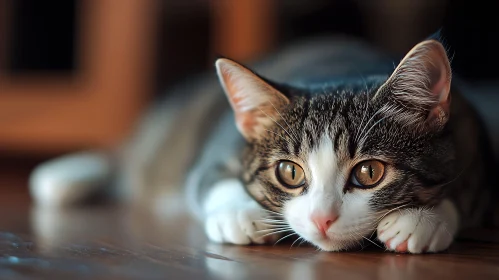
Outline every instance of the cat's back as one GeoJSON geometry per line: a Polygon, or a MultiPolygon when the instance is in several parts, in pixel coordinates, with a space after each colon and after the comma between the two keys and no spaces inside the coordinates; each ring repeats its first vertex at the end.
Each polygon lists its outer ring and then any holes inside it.
{"type": "Polygon", "coordinates": [[[394,68],[394,65],[397,61],[392,57],[364,41],[353,38],[341,37],[330,38],[326,37],[307,41],[290,46],[270,55],[263,60],[259,62],[249,66],[258,73],[274,81],[299,86],[304,86],[344,79],[356,79],[360,80],[367,76],[378,75],[389,75],[394,68]]]}

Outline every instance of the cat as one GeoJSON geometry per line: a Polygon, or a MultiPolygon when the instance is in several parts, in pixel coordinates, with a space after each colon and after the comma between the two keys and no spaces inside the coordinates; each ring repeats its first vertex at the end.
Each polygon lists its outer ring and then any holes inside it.
{"type": "MultiPolygon", "coordinates": [[[[434,35],[414,46],[394,69],[392,57],[358,40],[341,38],[312,41],[279,53],[255,66],[271,80],[228,58],[217,58],[215,65],[218,82],[210,76],[175,95],[175,102],[171,99],[148,114],[134,140],[124,148],[119,189],[129,196],[137,196],[138,188],[165,188],[165,181],[174,186],[184,183],[187,202],[192,212],[204,226],[207,237],[213,242],[243,245],[252,244],[273,244],[287,237],[295,236],[325,251],[341,251],[350,249],[373,235],[391,251],[414,253],[439,252],[448,248],[459,230],[483,224],[490,201],[491,171],[493,166],[486,133],[476,112],[450,81],[454,80],[446,49],[434,35]],[[145,162],[145,154],[155,159],[145,162]]],[[[81,184],[71,184],[71,178],[56,179],[56,173],[49,163],[33,172],[31,187],[35,200],[49,204],[75,203],[96,190],[81,184]],[[85,190],[62,195],[59,189],[81,188],[85,190]]],[[[80,167],[84,157],[89,165],[101,164],[110,173],[108,166],[102,162],[113,162],[101,153],[86,153],[55,160],[60,165],[80,167]]],[[[107,177],[96,171],[100,178],[107,177]]]]}
{"type": "MultiPolygon", "coordinates": [[[[276,84],[231,59],[221,58],[216,61],[216,69],[222,87],[233,109],[236,126],[244,141],[242,159],[236,173],[222,175],[219,166],[198,167],[188,181],[188,187],[206,188],[189,193],[203,193],[197,198],[198,212],[203,213],[206,234],[212,241],[232,244],[273,243],[282,238],[295,235],[325,251],[341,251],[353,247],[376,231],[378,239],[391,251],[415,253],[439,252],[448,248],[460,228],[476,226],[484,213],[489,195],[487,188],[489,160],[485,133],[476,114],[459,92],[451,86],[452,72],[446,50],[438,39],[431,37],[411,49],[391,73],[379,66],[363,74],[345,71],[339,75],[328,75],[327,68],[345,68],[344,61],[318,61],[310,68],[299,69],[302,80],[276,84]]],[[[356,44],[346,48],[355,57],[356,44]]]]}

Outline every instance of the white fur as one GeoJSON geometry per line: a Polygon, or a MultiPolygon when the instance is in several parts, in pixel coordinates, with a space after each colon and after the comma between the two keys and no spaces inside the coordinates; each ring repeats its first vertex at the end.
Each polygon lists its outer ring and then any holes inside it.
{"type": "Polygon", "coordinates": [[[43,163],[35,168],[30,177],[30,191],[33,198],[38,205],[53,207],[64,206],[80,202],[101,189],[111,174],[111,163],[108,155],[96,152],[82,152],[59,157],[43,163]]]}
{"type": "Polygon", "coordinates": [[[308,192],[287,202],[284,208],[284,215],[290,226],[302,237],[322,249],[328,251],[336,251],[348,248],[357,243],[361,237],[370,233],[372,229],[373,216],[368,205],[371,194],[367,192],[354,192],[343,194],[343,188],[349,172],[339,167],[333,148],[333,143],[329,137],[324,137],[318,147],[312,151],[308,157],[308,167],[311,173],[309,188],[308,192]],[[325,215],[332,212],[340,216],[327,231],[327,239],[324,239],[311,219],[312,213],[320,213],[325,215]]]}
{"type": "Polygon", "coordinates": [[[393,212],[382,219],[378,226],[378,236],[379,240],[387,244],[387,249],[394,250],[405,241],[407,241],[407,251],[411,253],[420,253],[426,250],[429,252],[438,252],[448,248],[453,240],[458,228],[458,214],[456,209],[452,202],[448,200],[444,200],[441,204],[434,208],[430,209],[407,209],[393,212]]]}
{"type": "Polygon", "coordinates": [[[336,188],[329,188],[335,181],[339,174],[337,169],[338,165],[332,141],[330,137],[323,137],[318,147],[311,152],[308,158],[308,163],[311,174],[310,180],[314,188],[310,188],[310,192],[315,193],[319,192],[324,193],[328,189],[332,190],[333,192],[329,197],[337,200],[340,194],[337,190],[335,193],[336,188]]]}
{"type": "Polygon", "coordinates": [[[204,208],[206,214],[205,231],[210,240],[220,243],[227,243],[243,245],[254,243],[261,244],[274,241],[279,235],[269,235],[268,239],[263,236],[268,232],[264,231],[271,227],[262,221],[266,218],[265,211],[251,198],[246,193],[243,186],[239,180],[235,179],[227,179],[219,182],[214,186],[205,203],[204,208]]]}

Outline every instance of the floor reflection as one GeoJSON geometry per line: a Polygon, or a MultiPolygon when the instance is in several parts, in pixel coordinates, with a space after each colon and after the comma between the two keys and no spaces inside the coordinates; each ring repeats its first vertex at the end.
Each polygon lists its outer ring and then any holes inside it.
{"type": "Polygon", "coordinates": [[[479,274],[486,276],[498,275],[497,265],[479,265],[477,252],[486,252],[489,256],[489,262],[495,261],[493,250],[483,245],[455,249],[453,253],[418,255],[406,255],[384,252],[373,246],[368,246],[358,251],[334,253],[316,251],[314,247],[305,245],[291,247],[292,241],[279,243],[275,246],[233,246],[210,243],[205,237],[202,224],[193,220],[185,210],[179,197],[172,196],[159,202],[139,205],[103,205],[62,209],[31,207],[30,220],[31,236],[23,237],[8,232],[0,233],[0,243],[3,255],[0,259],[0,279],[2,270],[12,274],[29,269],[42,273],[52,273],[56,271],[59,275],[75,273],[79,275],[96,275],[122,278],[126,276],[141,279],[154,278],[183,279],[187,278],[200,279],[360,279],[366,278],[388,280],[444,277],[455,277],[479,274]]]}

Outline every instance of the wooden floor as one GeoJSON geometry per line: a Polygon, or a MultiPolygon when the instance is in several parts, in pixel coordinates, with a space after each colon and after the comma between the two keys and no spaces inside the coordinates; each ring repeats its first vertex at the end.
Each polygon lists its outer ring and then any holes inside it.
{"type": "MultiPolygon", "coordinates": [[[[291,247],[291,241],[273,246],[251,246],[243,247],[216,245],[207,241],[200,226],[189,218],[182,206],[182,200],[174,197],[166,201],[164,207],[156,211],[112,205],[97,205],[76,209],[57,210],[41,209],[31,205],[26,189],[26,173],[10,169],[1,173],[0,188],[0,279],[217,279],[384,279],[499,279],[499,242],[459,241],[447,252],[441,254],[407,255],[384,252],[369,243],[364,244],[365,248],[351,252],[337,253],[318,252],[312,247],[305,245],[291,247]]],[[[497,240],[498,231],[485,233],[490,241],[497,240]]]]}

